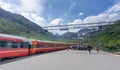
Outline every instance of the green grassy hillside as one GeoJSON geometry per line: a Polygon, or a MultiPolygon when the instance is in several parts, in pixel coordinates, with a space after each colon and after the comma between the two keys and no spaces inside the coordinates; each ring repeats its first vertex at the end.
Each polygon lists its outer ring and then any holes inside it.
{"type": "Polygon", "coordinates": [[[97,44],[101,44],[101,48],[106,51],[113,52],[120,52],[120,20],[118,21],[116,21],[113,25],[105,27],[101,30],[88,35],[84,41],[84,42],[88,42],[90,44],[94,46],[97,44]]]}
{"type": "Polygon", "coordinates": [[[18,14],[13,13],[6,11],[1,8],[0,9],[0,33],[7,34],[15,35],[19,36],[23,36],[24,37],[36,39],[45,40],[55,40],[56,38],[53,34],[47,31],[46,31],[36,24],[25,18],[25,17],[18,14]]]}
{"type": "Polygon", "coordinates": [[[115,24],[111,26],[109,26],[99,32],[98,32],[96,36],[98,37],[98,41],[105,44],[105,45],[112,46],[110,45],[120,44],[120,21],[116,21],[118,22],[115,22],[115,24]]]}

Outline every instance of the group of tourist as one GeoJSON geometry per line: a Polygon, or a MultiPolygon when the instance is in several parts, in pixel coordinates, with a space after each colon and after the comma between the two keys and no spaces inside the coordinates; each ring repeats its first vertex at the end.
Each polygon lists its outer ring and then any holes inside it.
{"type": "MultiPolygon", "coordinates": [[[[88,50],[90,54],[92,52],[90,51],[94,48],[90,45],[83,45],[85,46],[81,45],[76,45],[78,46],[73,46],[69,47],[69,49],[76,50],[88,50]]],[[[97,52],[98,54],[99,52],[100,47],[98,45],[97,44],[95,48],[97,52]]]]}

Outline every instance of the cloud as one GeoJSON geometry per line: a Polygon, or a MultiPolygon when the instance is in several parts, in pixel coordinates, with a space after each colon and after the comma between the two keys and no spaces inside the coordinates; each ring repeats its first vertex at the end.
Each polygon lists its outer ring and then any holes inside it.
{"type": "Polygon", "coordinates": [[[63,21],[63,19],[61,18],[57,18],[53,20],[50,22],[50,25],[59,25],[60,24],[61,25],[63,21]]]}
{"type": "MultiPolygon", "coordinates": [[[[82,23],[80,22],[85,23],[99,22],[103,22],[106,21],[104,22],[114,21],[120,19],[120,0],[117,0],[117,2],[114,2],[116,3],[105,11],[97,15],[93,15],[89,16],[82,20],[80,19],[75,19],[74,22],[67,23],[70,24],[82,23]]],[[[79,15],[85,14],[83,13],[79,13],[79,15]]]]}
{"type": "MultiPolygon", "coordinates": [[[[2,8],[11,12],[20,14],[24,16],[30,20],[41,26],[50,25],[58,25],[64,23],[65,19],[64,22],[62,18],[56,18],[51,21],[48,19],[50,19],[52,18],[46,19],[43,17],[44,8],[44,5],[46,1],[47,0],[19,0],[20,3],[18,5],[14,3],[8,2],[5,0],[0,0],[0,7],[2,7],[2,8]],[[46,21],[48,20],[51,22],[46,21]]],[[[84,19],[83,20],[79,19],[75,19],[71,22],[67,23],[70,24],[77,24],[86,23],[97,22],[112,21],[120,19],[120,0],[116,0],[113,6],[112,6],[105,11],[102,12],[97,15],[94,15],[88,16],[84,19]]],[[[67,16],[68,16],[76,5],[76,2],[73,2],[69,8],[68,11],[67,16]]],[[[81,16],[84,15],[84,14],[85,13],[81,12],[77,15],[81,16]]],[[[57,33],[59,32],[60,34],[60,31],[56,31],[57,33]]],[[[72,31],[76,31],[74,30],[69,30],[72,31]]],[[[51,7],[53,6],[48,6],[51,7]]],[[[62,31],[61,33],[63,33],[62,31]]]]}
{"type": "Polygon", "coordinates": [[[42,26],[44,26],[47,22],[42,16],[42,14],[44,10],[44,4],[46,0],[19,0],[21,3],[18,5],[17,5],[13,3],[6,2],[5,0],[0,0],[0,7],[1,7],[6,10],[11,12],[20,14],[24,16],[33,22],[34,22],[39,25],[42,26]]]}
{"type": "Polygon", "coordinates": [[[118,0],[117,3],[116,3],[111,7],[109,8],[105,11],[97,15],[91,16],[86,17],[83,21],[86,23],[96,22],[100,22],[109,21],[107,22],[112,21],[119,20],[120,18],[120,0],[118,0]]]}
{"type": "MultiPolygon", "coordinates": [[[[72,22],[68,23],[68,25],[77,24],[82,24],[84,22],[80,19],[77,19],[72,22]]],[[[80,30],[78,28],[76,29],[69,29],[70,32],[78,32],[80,30]]],[[[69,26],[69,28],[73,28],[76,27],[76,26],[69,26]]],[[[78,27],[80,26],[77,26],[77,28],[78,27]]]]}
{"type": "Polygon", "coordinates": [[[42,13],[44,9],[43,5],[44,1],[42,0],[21,0],[20,10],[21,9],[20,11],[25,12],[29,12],[38,14],[42,14],[42,13]]]}
{"type": "Polygon", "coordinates": [[[73,2],[71,6],[69,7],[68,14],[69,15],[72,9],[75,7],[76,3],[77,2],[73,2]]]}
{"type": "Polygon", "coordinates": [[[120,17],[118,13],[113,13],[109,14],[105,13],[106,14],[100,14],[96,16],[90,16],[88,17],[83,20],[85,24],[86,23],[99,22],[107,22],[114,21],[120,19],[120,17]]]}
{"type": "Polygon", "coordinates": [[[80,19],[75,19],[77,20],[72,21],[74,22],[68,23],[68,25],[75,24],[80,24],[84,22],[80,19]]]}
{"type": "MultiPolygon", "coordinates": [[[[21,3],[18,5],[7,2],[4,0],[0,0],[0,7],[1,7],[6,10],[11,12],[20,14],[24,16],[33,22],[34,22],[39,25],[44,27],[44,26],[48,25],[46,26],[51,25],[57,25],[63,22],[63,19],[62,18],[58,18],[51,20],[53,21],[47,22],[48,21],[44,18],[43,18],[42,14],[44,10],[44,6],[45,0],[20,0],[21,3]]],[[[62,34],[63,32],[60,32],[59,30],[57,30],[53,32],[54,31],[52,31],[54,34],[58,32],[62,34]]],[[[52,7],[51,5],[50,7],[52,7]]]]}
{"type": "Polygon", "coordinates": [[[120,0],[117,0],[114,5],[104,12],[109,13],[113,13],[120,12],[120,0]]]}
{"type": "MultiPolygon", "coordinates": [[[[50,23],[49,26],[50,26],[63,25],[65,24],[63,24],[64,20],[61,18],[55,18],[57,19],[53,19],[50,23]]],[[[49,32],[52,32],[54,34],[60,34],[61,35],[65,33],[66,32],[68,31],[62,31],[58,30],[61,28],[57,27],[55,28],[49,28],[51,29],[55,29],[53,30],[49,30],[49,32]]]]}
{"type": "MultiPolygon", "coordinates": [[[[85,24],[85,23],[95,23],[95,22],[110,22],[110,21],[115,21],[120,19],[120,0],[118,0],[114,5],[107,9],[107,10],[97,15],[91,15],[91,16],[86,17],[85,19],[82,20],[81,19],[75,19],[73,22],[70,22],[68,23],[69,26],[70,24],[83,24],[84,23],[85,25],[83,25],[83,28],[85,26],[85,27],[89,25],[90,26],[90,24],[85,24]]],[[[77,30],[70,29],[70,31],[72,31],[72,32],[76,32],[77,30]]],[[[79,13],[79,15],[82,15],[82,13],[79,13]]],[[[82,26],[82,25],[81,26],[82,26]]],[[[92,25],[93,26],[93,25],[92,25]]],[[[78,26],[79,27],[79,26],[78,26]]],[[[79,30],[79,29],[78,30],[79,30]]]]}
{"type": "Polygon", "coordinates": [[[85,13],[81,12],[77,15],[81,16],[84,15],[84,14],[85,13]]]}
{"type": "Polygon", "coordinates": [[[26,18],[27,18],[34,22],[38,25],[43,26],[48,25],[46,20],[38,15],[33,13],[23,13],[20,15],[26,16],[26,18]]]}
{"type": "Polygon", "coordinates": [[[21,14],[30,20],[34,22],[40,26],[44,26],[48,23],[47,22],[42,16],[42,13],[44,9],[43,5],[45,0],[44,1],[42,0],[21,0],[20,11],[19,9],[20,13],[21,14]]]}
{"type": "Polygon", "coordinates": [[[12,12],[12,10],[13,6],[10,4],[6,2],[3,1],[5,0],[1,0],[0,3],[0,7],[4,9],[12,12]]]}

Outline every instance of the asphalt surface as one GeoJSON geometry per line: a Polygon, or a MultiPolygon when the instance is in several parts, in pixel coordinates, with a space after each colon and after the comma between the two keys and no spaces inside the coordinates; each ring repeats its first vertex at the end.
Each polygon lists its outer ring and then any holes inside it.
{"type": "Polygon", "coordinates": [[[92,51],[91,55],[90,53],[89,55],[88,51],[82,51],[72,50],[66,51],[68,50],[62,50],[64,51],[60,51],[49,53],[41,54],[33,56],[22,58],[17,59],[3,62],[0,63],[0,70],[120,70],[120,55],[116,55],[108,53],[103,52],[97,53],[95,52],[97,51],[92,51]]]}

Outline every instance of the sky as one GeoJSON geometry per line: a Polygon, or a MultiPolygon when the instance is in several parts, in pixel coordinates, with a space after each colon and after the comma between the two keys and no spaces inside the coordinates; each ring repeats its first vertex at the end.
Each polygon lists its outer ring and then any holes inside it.
{"type": "MultiPolygon", "coordinates": [[[[76,24],[87,23],[96,22],[113,21],[120,19],[120,0],[0,0],[0,7],[6,10],[11,12],[20,14],[42,27],[46,26],[55,25],[63,25],[76,24]]],[[[53,30],[49,32],[51,32],[55,33],[62,34],[67,31],[61,31],[57,30],[53,31],[53,30]]],[[[80,29],[74,30],[76,29],[70,29],[69,31],[76,32],[80,29]]]]}

